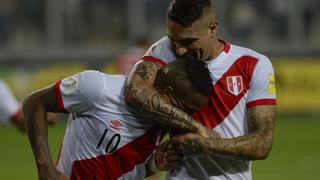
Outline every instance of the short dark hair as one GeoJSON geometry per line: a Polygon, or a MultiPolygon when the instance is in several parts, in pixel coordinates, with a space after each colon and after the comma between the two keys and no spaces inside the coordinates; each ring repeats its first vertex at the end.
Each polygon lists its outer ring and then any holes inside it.
{"type": "Polygon", "coordinates": [[[192,23],[199,19],[203,13],[205,7],[211,7],[211,1],[209,0],[172,0],[169,6],[168,13],[167,15],[169,20],[173,21],[181,25],[187,27],[191,27],[192,23]]]}
{"type": "Polygon", "coordinates": [[[177,92],[180,92],[186,88],[189,88],[204,96],[210,96],[212,92],[212,81],[211,74],[206,63],[204,61],[193,59],[178,59],[168,64],[166,67],[161,68],[158,72],[156,80],[156,83],[161,86],[165,85],[169,85],[173,87],[177,92]]]}

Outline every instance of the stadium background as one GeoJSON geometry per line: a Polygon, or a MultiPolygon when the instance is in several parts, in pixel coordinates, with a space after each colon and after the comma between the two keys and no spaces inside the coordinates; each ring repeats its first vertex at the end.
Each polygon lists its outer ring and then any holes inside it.
{"type": "MultiPolygon", "coordinates": [[[[0,0],[0,77],[8,83],[19,100],[34,90],[48,85],[62,78],[86,69],[95,69],[110,73],[117,73],[115,59],[126,49],[133,46],[135,41],[143,36],[153,42],[165,34],[165,13],[169,0],[22,0],[0,0]]],[[[268,0],[263,1],[249,0],[213,0],[219,24],[219,31],[220,37],[235,44],[251,48],[263,53],[271,58],[276,72],[276,80],[278,100],[278,116],[276,124],[276,136],[273,149],[267,160],[253,162],[253,173],[254,179],[287,179],[298,180],[302,179],[313,180],[320,179],[320,85],[319,81],[320,71],[320,2],[316,0],[268,0]]],[[[20,133],[10,125],[0,125],[0,179],[36,179],[36,169],[30,146],[25,135],[20,133]]],[[[59,122],[49,130],[49,140],[53,157],[57,157],[57,152],[63,136],[66,120],[66,116],[61,115],[59,122]]],[[[152,178],[162,180],[163,174],[152,178]]]]}

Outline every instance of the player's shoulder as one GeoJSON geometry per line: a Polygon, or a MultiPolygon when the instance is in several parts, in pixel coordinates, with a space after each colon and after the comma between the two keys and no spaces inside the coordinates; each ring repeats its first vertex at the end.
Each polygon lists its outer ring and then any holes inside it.
{"type": "Polygon", "coordinates": [[[173,51],[172,50],[170,40],[167,36],[165,36],[159,40],[152,45],[148,50],[145,55],[146,56],[152,56],[152,57],[160,60],[165,62],[166,63],[173,61],[176,58],[173,51]]]}
{"type": "Polygon", "coordinates": [[[92,78],[94,79],[103,77],[103,76],[106,74],[99,71],[93,70],[86,70],[81,72],[78,74],[79,77],[84,78],[92,78]]]}
{"type": "Polygon", "coordinates": [[[70,94],[74,93],[78,91],[82,93],[84,95],[89,95],[100,94],[101,89],[104,89],[105,83],[105,74],[101,72],[92,70],[87,70],[63,79],[61,83],[61,90],[66,94],[70,94]]]}
{"type": "Polygon", "coordinates": [[[168,36],[165,36],[163,37],[153,44],[151,47],[157,47],[162,48],[160,47],[165,48],[170,48],[171,44],[170,46],[170,40],[168,36]]]}
{"type": "Polygon", "coordinates": [[[269,58],[265,55],[261,53],[256,51],[249,48],[239,46],[235,45],[231,45],[231,47],[229,53],[231,55],[232,55],[240,57],[245,57],[253,58],[257,60],[261,63],[265,63],[270,62],[269,58]]]}
{"type": "Polygon", "coordinates": [[[104,73],[99,71],[93,70],[87,70],[78,74],[80,81],[81,79],[81,84],[84,85],[91,87],[91,88],[94,87],[98,88],[102,86],[110,85],[115,86],[120,83],[121,84],[126,80],[126,76],[122,75],[113,75],[104,73]]]}

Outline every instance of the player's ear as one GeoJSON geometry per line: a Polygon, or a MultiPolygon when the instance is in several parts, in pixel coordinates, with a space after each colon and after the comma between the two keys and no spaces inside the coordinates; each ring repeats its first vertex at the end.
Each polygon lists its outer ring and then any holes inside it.
{"type": "Polygon", "coordinates": [[[216,31],[218,24],[214,19],[211,19],[209,23],[209,27],[211,31],[216,31]]]}

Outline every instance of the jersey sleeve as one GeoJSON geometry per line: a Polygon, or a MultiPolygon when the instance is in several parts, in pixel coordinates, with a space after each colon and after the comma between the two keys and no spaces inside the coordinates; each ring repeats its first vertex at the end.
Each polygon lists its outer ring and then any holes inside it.
{"type": "Polygon", "coordinates": [[[103,73],[96,71],[84,71],[84,72],[68,77],[62,80],[57,82],[54,87],[57,98],[58,106],[61,111],[66,111],[72,113],[82,113],[89,112],[94,109],[99,105],[105,84],[103,73]]]}
{"type": "Polygon", "coordinates": [[[164,37],[155,43],[148,49],[146,53],[142,58],[143,60],[148,61],[154,62],[159,64],[162,66],[164,66],[170,62],[174,61],[176,58],[176,57],[171,49],[170,39],[166,36],[164,37]]]}
{"type": "Polygon", "coordinates": [[[0,80],[0,123],[8,123],[11,118],[12,118],[18,113],[21,108],[20,109],[20,105],[15,97],[14,97],[9,88],[4,81],[0,80]]]}
{"type": "Polygon", "coordinates": [[[250,89],[248,93],[248,96],[247,107],[250,107],[258,105],[275,105],[276,103],[276,95],[275,80],[274,71],[272,65],[270,61],[267,57],[263,56],[262,55],[258,62],[254,71],[253,76],[250,83],[250,89]]]}

